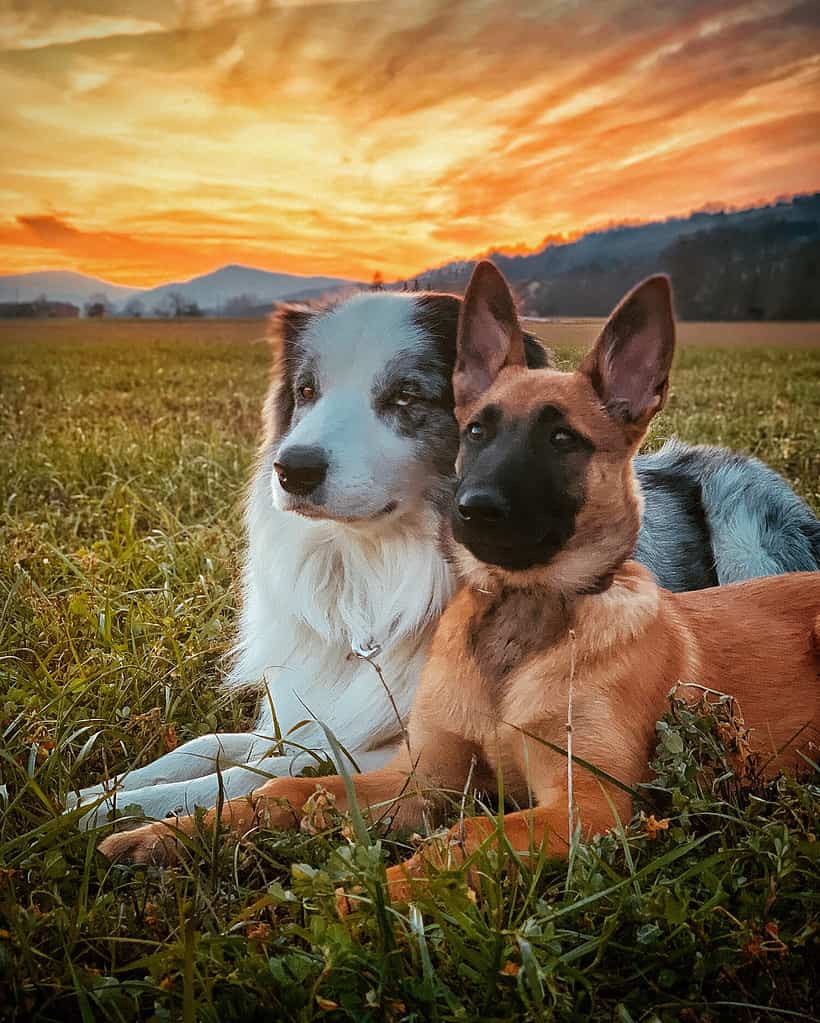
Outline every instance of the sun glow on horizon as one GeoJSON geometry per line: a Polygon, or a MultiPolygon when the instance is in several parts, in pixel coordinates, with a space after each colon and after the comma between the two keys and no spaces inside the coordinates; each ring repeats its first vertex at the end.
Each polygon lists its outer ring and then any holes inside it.
{"type": "Polygon", "coordinates": [[[820,28],[812,5],[785,0],[759,6],[736,2],[640,6],[633,0],[584,5],[509,4],[488,2],[342,3],[162,2],[68,2],[57,13],[51,0],[32,0],[23,11],[0,12],[0,80],[5,158],[0,168],[0,272],[73,268],[118,283],[147,287],[235,262],[272,270],[367,279],[377,270],[390,279],[495,249],[520,253],[612,223],[661,219],[713,204],[754,205],[781,195],[817,190],[820,164],[820,28]]]}

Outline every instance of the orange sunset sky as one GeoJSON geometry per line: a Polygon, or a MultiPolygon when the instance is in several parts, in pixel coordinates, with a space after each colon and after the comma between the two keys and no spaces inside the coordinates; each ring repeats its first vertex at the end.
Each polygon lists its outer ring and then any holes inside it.
{"type": "Polygon", "coordinates": [[[75,269],[129,285],[152,285],[235,261],[275,270],[368,278],[376,269],[393,278],[492,248],[537,248],[547,236],[569,235],[614,221],[658,219],[713,203],[747,205],[820,187],[820,4],[811,3],[594,2],[311,2],[253,3],[242,0],[105,0],[0,0],[0,273],[50,268],[75,269]]]}

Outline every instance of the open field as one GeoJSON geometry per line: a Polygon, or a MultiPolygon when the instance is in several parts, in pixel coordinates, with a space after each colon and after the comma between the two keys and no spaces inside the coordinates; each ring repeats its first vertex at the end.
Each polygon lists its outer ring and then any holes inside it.
{"type": "MultiPolygon", "coordinates": [[[[221,698],[217,689],[236,611],[243,491],[253,456],[269,363],[262,322],[16,322],[0,325],[0,1019],[31,1020],[415,1020],[752,1020],[817,1018],[820,827],[816,785],[784,781],[750,799],[719,777],[726,759],[707,719],[673,718],[658,751],[659,787],[671,825],[653,839],[644,822],[581,849],[573,868],[549,862],[505,876],[489,853],[478,864],[486,877],[478,900],[444,875],[416,911],[385,907],[379,899],[380,855],[394,860],[406,848],[400,835],[349,844],[337,827],[319,836],[266,834],[239,848],[205,838],[202,861],[169,873],[111,867],[94,852],[95,840],[58,813],[68,791],[129,766],[137,766],[197,734],[246,726],[251,707],[221,698]],[[364,910],[343,924],[335,916],[333,889],[351,876],[364,886],[364,910]]],[[[820,509],[820,350],[818,325],[684,325],[669,406],[651,435],[654,446],[673,433],[687,441],[724,444],[755,454],[783,473],[815,510],[820,509]]],[[[595,331],[595,324],[538,324],[566,366],[595,331]]]]}
{"type": "MultiPolygon", "coordinates": [[[[678,343],[685,347],[730,348],[734,349],[765,348],[820,348],[820,323],[808,322],[679,322],[677,332],[678,343]]],[[[601,319],[565,320],[537,320],[528,322],[528,326],[540,337],[560,346],[590,346],[605,321],[601,319]]]]}

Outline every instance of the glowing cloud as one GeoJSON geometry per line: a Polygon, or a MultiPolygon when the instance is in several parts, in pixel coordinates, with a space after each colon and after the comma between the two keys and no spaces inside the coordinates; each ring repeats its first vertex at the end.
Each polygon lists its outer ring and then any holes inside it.
{"type": "Polygon", "coordinates": [[[596,5],[492,2],[338,3],[190,2],[34,1],[0,9],[0,121],[4,150],[0,178],[0,270],[11,272],[50,266],[69,267],[135,284],[151,284],[236,261],[293,272],[401,276],[444,260],[502,246],[537,247],[547,235],[567,235],[614,220],[661,218],[719,200],[737,205],[817,187],[820,162],[820,25],[816,4],[794,2],[651,5],[625,0],[596,5]]]}

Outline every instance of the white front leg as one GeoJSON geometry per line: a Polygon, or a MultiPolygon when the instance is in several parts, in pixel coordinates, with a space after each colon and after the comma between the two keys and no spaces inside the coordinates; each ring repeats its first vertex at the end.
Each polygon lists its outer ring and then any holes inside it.
{"type": "Polygon", "coordinates": [[[204,735],[190,741],[143,767],[128,771],[107,781],[82,789],[79,797],[85,801],[91,796],[115,789],[131,790],[180,781],[186,781],[212,774],[218,768],[228,768],[246,763],[254,756],[260,756],[261,737],[253,733],[217,733],[204,735]]]}
{"type": "MultiPolygon", "coordinates": [[[[146,786],[142,788],[116,790],[107,794],[102,791],[80,796],[73,808],[90,805],[91,809],[79,819],[79,827],[86,829],[103,826],[116,811],[122,812],[126,807],[137,806],[141,808],[140,816],[135,815],[134,824],[139,823],[143,818],[158,819],[176,815],[192,815],[198,806],[209,809],[217,804],[221,791],[224,801],[248,795],[271,778],[284,777],[298,772],[310,762],[303,756],[271,756],[262,759],[255,765],[237,766],[199,778],[146,786]]],[[[394,747],[359,754],[355,757],[358,768],[365,772],[379,769],[387,763],[394,753],[394,747]]],[[[329,751],[320,751],[320,755],[332,760],[329,751]]],[[[321,779],[317,777],[317,784],[321,786],[321,779]]]]}

